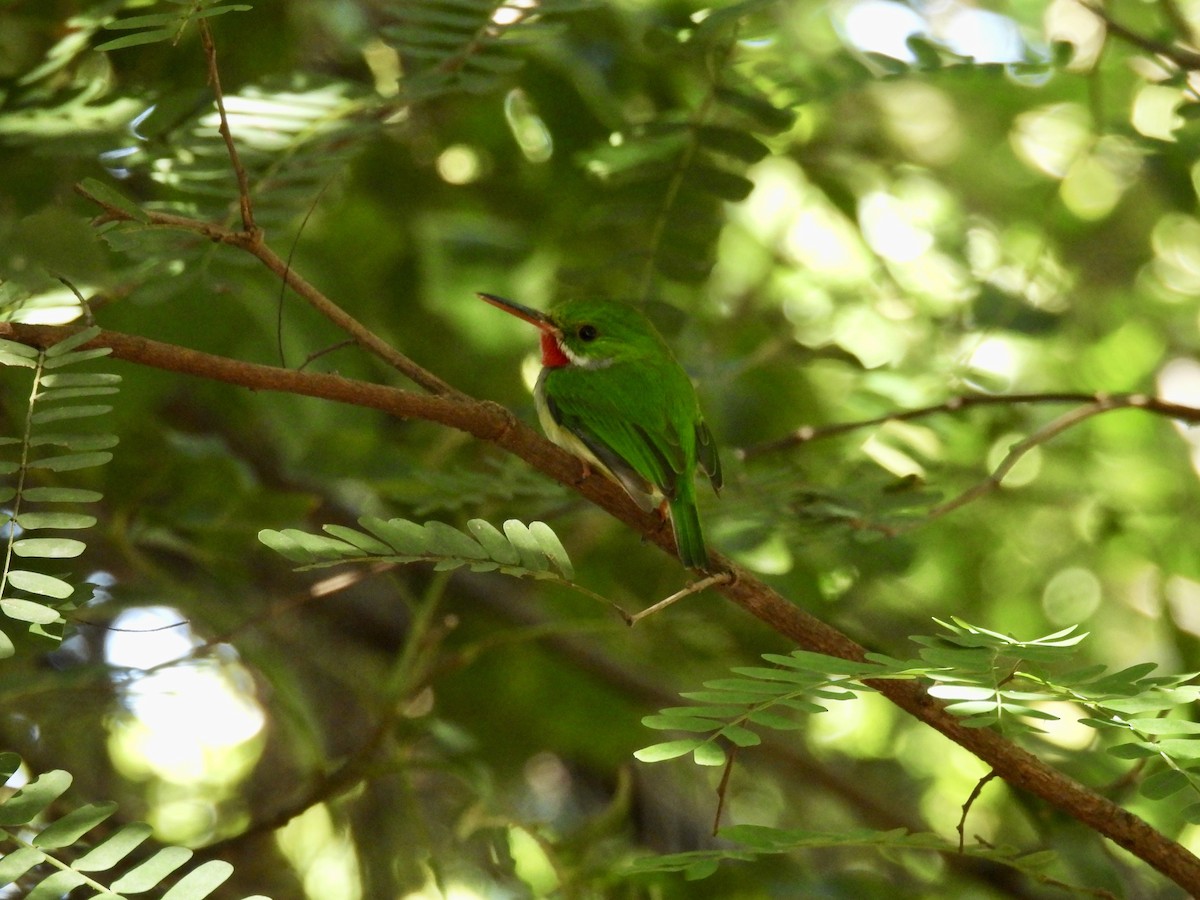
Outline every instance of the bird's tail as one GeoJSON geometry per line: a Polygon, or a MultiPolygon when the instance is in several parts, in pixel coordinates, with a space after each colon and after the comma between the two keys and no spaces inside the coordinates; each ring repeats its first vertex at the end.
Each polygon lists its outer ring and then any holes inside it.
{"type": "Polygon", "coordinates": [[[698,515],[694,490],[688,490],[682,484],[677,496],[669,505],[678,553],[683,564],[690,568],[707,568],[709,560],[698,515]]]}

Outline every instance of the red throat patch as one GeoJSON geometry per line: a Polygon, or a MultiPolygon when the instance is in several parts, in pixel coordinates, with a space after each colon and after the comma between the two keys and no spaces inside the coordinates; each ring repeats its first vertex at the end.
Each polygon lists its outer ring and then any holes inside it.
{"type": "Polygon", "coordinates": [[[570,361],[563,351],[556,336],[548,331],[543,331],[540,336],[541,340],[542,360],[543,366],[547,368],[556,368],[568,365],[570,361]]]}

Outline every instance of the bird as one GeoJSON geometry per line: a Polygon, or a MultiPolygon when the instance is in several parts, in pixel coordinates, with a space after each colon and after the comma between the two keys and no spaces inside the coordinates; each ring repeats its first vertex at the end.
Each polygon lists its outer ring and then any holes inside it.
{"type": "Polygon", "coordinates": [[[539,421],[548,439],[582,459],[585,477],[593,467],[620,485],[643,510],[656,509],[671,520],[679,559],[689,568],[707,570],[710,561],[698,515],[695,476],[700,468],[718,494],[722,485],[721,466],[715,440],[704,420],[693,384],[654,325],[635,306],[616,300],[583,298],[564,300],[544,312],[492,294],[478,293],[479,298],[539,328],[543,366],[533,390],[539,421]]]}

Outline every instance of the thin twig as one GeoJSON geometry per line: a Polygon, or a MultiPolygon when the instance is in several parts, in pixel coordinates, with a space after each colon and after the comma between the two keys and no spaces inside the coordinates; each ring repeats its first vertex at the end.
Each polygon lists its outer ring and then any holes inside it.
{"type": "MultiPolygon", "coordinates": [[[[344,348],[355,344],[354,339],[345,339],[332,345],[310,353],[300,365],[296,367],[298,371],[303,371],[312,363],[324,356],[344,348]]],[[[286,362],[283,357],[282,346],[281,340],[279,347],[280,353],[280,366],[286,366],[286,362]]]]}
{"type": "MultiPolygon", "coordinates": [[[[287,271],[291,271],[292,263],[300,238],[313,214],[325,193],[335,180],[331,177],[324,183],[306,212],[289,247],[285,265],[287,271]]],[[[286,362],[283,341],[283,315],[285,296],[287,288],[286,281],[281,279],[276,311],[276,331],[277,349],[280,366],[286,366],[286,362]]],[[[333,348],[329,348],[325,351],[320,351],[315,355],[310,355],[299,368],[304,368],[322,353],[345,345],[344,341],[333,348]]]]}
{"type": "Polygon", "coordinates": [[[1013,445],[1003,459],[987,477],[953,498],[928,510],[919,520],[891,529],[896,534],[912,531],[931,521],[946,515],[996,490],[1024,455],[1033,449],[1090,417],[1116,409],[1128,408],[1127,404],[1118,403],[1108,400],[1077,408],[1059,417],[1013,445]]]}
{"type": "Polygon", "coordinates": [[[199,29],[202,44],[207,60],[208,80],[213,92],[219,117],[219,131],[224,141],[237,182],[241,217],[243,230],[247,236],[261,241],[261,231],[255,223],[247,174],[242,164],[230,129],[224,101],[217,62],[217,53],[207,18],[200,18],[199,29]]]}
{"type": "MultiPolygon", "coordinates": [[[[183,231],[201,236],[211,241],[235,247],[251,254],[321,314],[352,337],[356,343],[432,394],[460,399],[464,396],[448,384],[389,345],[300,276],[259,237],[213,223],[168,213],[146,211],[150,227],[183,231]]],[[[100,200],[80,185],[75,185],[76,192],[104,210],[103,214],[96,219],[96,223],[135,221],[127,213],[100,200]]]]}
{"type": "Polygon", "coordinates": [[[740,459],[747,461],[804,444],[895,421],[909,421],[940,413],[951,413],[977,406],[1005,406],[1027,404],[1106,404],[1111,408],[1137,408],[1192,424],[1200,424],[1200,409],[1174,403],[1140,393],[1114,394],[1076,392],[1049,392],[1005,395],[965,395],[953,397],[941,403],[913,409],[890,413],[868,419],[825,426],[803,426],[783,437],[769,442],[738,449],[736,453],[740,459]]]}
{"type": "Polygon", "coordinates": [[[728,789],[729,784],[734,767],[738,746],[734,744],[728,752],[726,762],[717,789],[717,797],[718,801],[714,816],[712,832],[713,837],[717,835],[725,808],[728,789]]]}
{"type": "Polygon", "coordinates": [[[1200,70],[1200,53],[1179,46],[1154,39],[1134,31],[1118,22],[1100,5],[1084,1],[1081,5],[1103,21],[1109,33],[1142,50],[1157,55],[1174,63],[1184,70],[1200,70]]]}
{"type": "Polygon", "coordinates": [[[992,770],[977,782],[967,799],[962,806],[962,814],[957,825],[957,831],[959,836],[958,853],[964,852],[965,846],[965,823],[971,808],[980,795],[984,787],[992,780],[997,777],[997,772],[992,770]]]}
{"type": "Polygon", "coordinates": [[[699,580],[688,585],[679,591],[628,618],[627,622],[630,626],[635,625],[639,621],[665,608],[686,597],[704,590],[715,585],[728,584],[735,578],[732,572],[722,571],[699,580]]]}
{"type": "Polygon", "coordinates": [[[1166,19],[1183,41],[1194,47],[1197,43],[1196,33],[1191,23],[1175,0],[1158,0],[1158,4],[1161,8],[1166,19]]]}

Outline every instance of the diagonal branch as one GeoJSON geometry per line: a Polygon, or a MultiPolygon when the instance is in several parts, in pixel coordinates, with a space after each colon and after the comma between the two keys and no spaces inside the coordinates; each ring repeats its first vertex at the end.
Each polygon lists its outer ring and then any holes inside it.
{"type": "MultiPolygon", "coordinates": [[[[675,553],[670,529],[652,512],[643,512],[618,485],[598,475],[579,480],[577,459],[546,441],[498,405],[463,396],[430,396],[325,374],[302,372],[243,362],[115,332],[103,332],[83,347],[109,347],[118,359],[188,375],[212,379],[252,389],[287,392],[377,409],[399,417],[427,419],[460,430],[504,449],[593,502],[667,552],[675,553]]],[[[1030,793],[1122,846],[1193,895],[1200,894],[1200,859],[1137,816],[1071,778],[992,730],[967,727],[913,681],[868,681],[887,699],[983,760],[1013,787],[1030,793]]],[[[714,571],[729,571],[734,580],[715,586],[731,601],[806,650],[863,662],[866,648],[789,601],[750,572],[714,554],[714,571]]],[[[0,323],[0,337],[43,348],[74,332],[71,328],[0,323]]]]}
{"type": "Polygon", "coordinates": [[[95,220],[96,224],[123,222],[194,234],[215,242],[238,248],[252,255],[322,315],[352,337],[353,341],[434,395],[459,398],[463,396],[456,389],[396,350],[300,276],[262,240],[261,233],[232,230],[218,224],[168,213],[145,211],[143,223],[138,223],[130,213],[95,196],[81,185],[75,185],[76,192],[101,208],[104,212],[95,220]]]}
{"type": "MultiPolygon", "coordinates": [[[[899,531],[908,531],[948,514],[999,488],[1004,479],[1028,452],[1087,419],[1105,412],[1134,406],[1145,407],[1141,402],[1136,403],[1120,402],[1128,397],[1098,399],[1094,402],[1069,411],[1013,445],[1003,459],[986,478],[960,494],[930,509],[922,518],[899,531]]],[[[1140,401],[1147,399],[1142,395],[1131,395],[1132,399],[1140,401]]]]}
{"type": "Polygon", "coordinates": [[[1080,5],[1103,21],[1108,32],[1123,41],[1144,51],[1161,57],[1172,62],[1184,70],[1200,70],[1200,53],[1177,44],[1164,42],[1139,33],[1116,21],[1109,12],[1098,3],[1085,0],[1080,5]]]}

